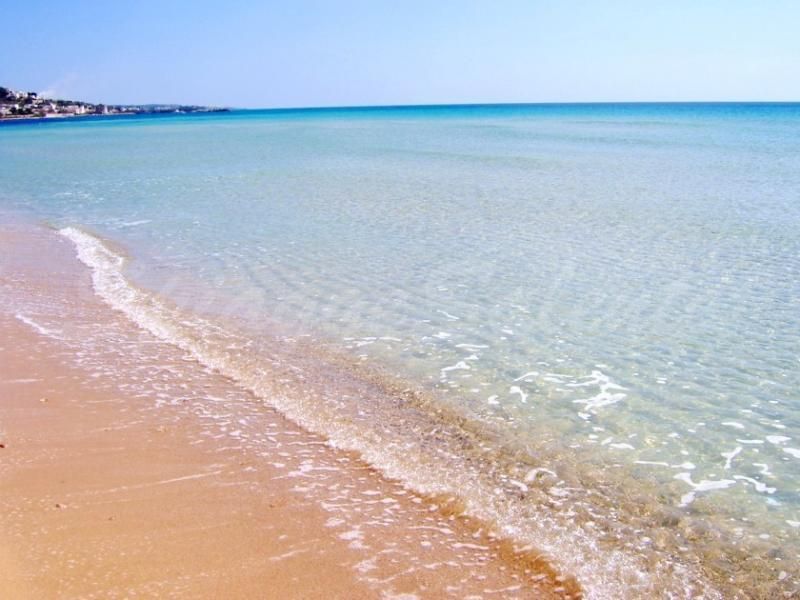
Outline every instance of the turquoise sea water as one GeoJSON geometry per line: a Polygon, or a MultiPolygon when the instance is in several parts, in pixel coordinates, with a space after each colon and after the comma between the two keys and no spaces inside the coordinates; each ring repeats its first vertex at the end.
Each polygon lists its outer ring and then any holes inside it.
{"type": "MultiPolygon", "coordinates": [[[[626,552],[639,556],[648,551],[680,566],[662,576],[681,579],[683,566],[725,592],[771,595],[800,585],[800,182],[800,104],[601,104],[241,111],[219,115],[99,119],[0,126],[0,207],[24,212],[58,227],[74,227],[119,244],[129,256],[123,272],[128,281],[178,306],[184,315],[201,314],[245,341],[248,374],[279,344],[301,339],[325,352],[421,389],[430,420],[393,431],[395,446],[435,430],[442,410],[480,438],[475,447],[514,448],[499,458],[504,470],[453,486],[452,470],[461,461],[480,462],[449,441],[404,465],[381,453],[381,440],[367,441],[383,419],[403,420],[403,410],[329,388],[327,422],[305,422],[345,445],[341,415],[364,431],[346,433],[374,464],[418,487],[449,489],[467,498],[468,507],[512,537],[535,542],[600,595],[626,587],[626,552]],[[603,563],[602,554],[618,556],[621,567],[600,575],[580,571],[603,563]]],[[[696,592],[666,586],[676,596],[696,592]]],[[[641,565],[641,579],[658,571],[641,565]]]]}

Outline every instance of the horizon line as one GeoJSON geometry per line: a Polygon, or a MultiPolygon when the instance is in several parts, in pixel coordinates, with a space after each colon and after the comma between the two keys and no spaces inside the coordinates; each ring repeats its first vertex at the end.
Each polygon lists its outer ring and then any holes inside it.
{"type": "MultiPolygon", "coordinates": [[[[372,111],[410,109],[482,108],[491,107],[570,106],[611,106],[616,105],[631,106],[664,105],[680,106],[701,105],[796,106],[800,109],[800,100],[727,100],[613,101],[574,101],[570,102],[554,101],[529,102],[449,103],[350,105],[270,107],[242,107],[164,102],[160,103],[106,104],[111,106],[194,106],[213,110],[206,112],[181,113],[181,116],[202,116],[241,112],[276,112],[351,111],[372,111]]],[[[115,114],[111,115],[91,114],[77,116],[27,117],[0,120],[0,125],[72,121],[76,119],[84,120],[104,120],[108,119],[176,116],[173,112],[146,114],[115,114]]],[[[79,101],[70,100],[74,102],[81,102],[89,104],[104,104],[79,101]]]]}
{"type": "MultiPolygon", "coordinates": [[[[646,100],[642,101],[620,100],[574,101],[501,102],[479,102],[433,103],[338,105],[281,106],[271,107],[251,107],[208,105],[196,105],[224,108],[231,110],[253,111],[262,110],[301,110],[376,109],[415,108],[480,107],[497,106],[537,106],[560,105],[644,105],[667,104],[679,105],[684,104],[800,104],[800,99],[795,100],[646,100]]],[[[189,105],[186,103],[159,103],[165,105],[189,105]]],[[[158,103],[145,103],[138,105],[160,104],[158,103]]]]}
{"type": "MultiPolygon", "coordinates": [[[[97,105],[102,104],[110,106],[196,106],[208,108],[223,108],[229,110],[298,110],[349,109],[429,108],[448,107],[522,106],[571,105],[608,105],[615,104],[638,105],[661,104],[800,104],[800,98],[791,100],[771,100],[757,99],[743,100],[739,99],[729,100],[591,100],[565,101],[560,100],[526,101],[476,102],[437,102],[382,104],[351,104],[276,106],[239,106],[220,104],[207,104],[192,102],[165,102],[161,101],[133,102],[114,102],[79,100],[46,96],[39,96],[50,100],[63,100],[97,105]]],[[[14,88],[6,88],[16,92],[14,88]]]]}

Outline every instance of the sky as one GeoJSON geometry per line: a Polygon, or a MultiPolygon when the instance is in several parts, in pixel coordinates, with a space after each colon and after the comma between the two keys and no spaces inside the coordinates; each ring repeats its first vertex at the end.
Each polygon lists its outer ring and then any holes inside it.
{"type": "Polygon", "coordinates": [[[0,21],[3,54],[0,58],[0,85],[60,98],[109,103],[185,103],[238,107],[277,107],[520,102],[800,100],[800,0],[347,0],[333,1],[311,0],[173,0],[124,2],[3,0],[0,21]]]}

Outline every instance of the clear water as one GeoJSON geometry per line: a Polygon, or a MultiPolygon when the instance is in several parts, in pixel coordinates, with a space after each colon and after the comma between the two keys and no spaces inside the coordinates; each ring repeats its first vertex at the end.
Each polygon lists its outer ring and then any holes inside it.
{"type": "MultiPolygon", "coordinates": [[[[581,556],[650,548],[676,562],[701,563],[700,576],[755,596],[794,588],[800,576],[800,122],[800,104],[443,106],[439,107],[242,112],[192,117],[120,118],[0,126],[0,207],[24,210],[57,226],[76,226],[119,243],[131,257],[123,271],[129,280],[191,313],[217,318],[254,343],[273,332],[312,337],[314,346],[421,387],[436,406],[492,433],[480,445],[514,446],[534,468],[496,492],[510,502],[542,503],[530,489],[539,486],[549,495],[548,516],[569,523],[580,504],[584,515],[581,553],[564,536],[547,542],[537,530],[539,545],[568,565],[570,551],[581,556]],[[590,521],[604,521],[593,540],[590,521]],[[610,536],[614,523],[631,524],[610,536]],[[603,490],[593,509],[592,490],[603,490]]],[[[527,523],[497,519],[505,533],[523,538],[527,523]]],[[[377,422],[391,413],[375,405],[362,413],[377,422]]],[[[358,397],[334,408],[360,414],[358,397]]],[[[493,506],[499,501],[479,494],[467,504],[493,506]]],[[[390,473],[415,480],[394,461],[390,473]]],[[[380,447],[366,453],[381,467],[380,447]]],[[[439,480],[447,488],[448,470],[443,465],[439,480]]]]}

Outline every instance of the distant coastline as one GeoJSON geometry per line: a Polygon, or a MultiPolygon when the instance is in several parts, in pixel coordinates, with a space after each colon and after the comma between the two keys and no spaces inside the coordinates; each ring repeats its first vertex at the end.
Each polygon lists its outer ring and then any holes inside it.
{"type": "Polygon", "coordinates": [[[20,120],[94,116],[101,115],[121,115],[203,113],[228,112],[230,108],[193,105],[159,104],[121,105],[94,103],[70,100],[44,98],[35,92],[23,92],[0,86],[0,120],[20,120]]]}

